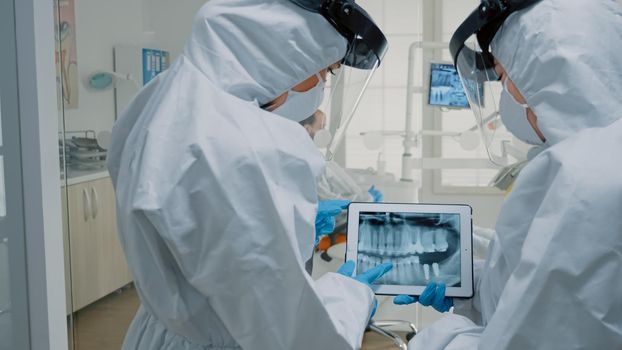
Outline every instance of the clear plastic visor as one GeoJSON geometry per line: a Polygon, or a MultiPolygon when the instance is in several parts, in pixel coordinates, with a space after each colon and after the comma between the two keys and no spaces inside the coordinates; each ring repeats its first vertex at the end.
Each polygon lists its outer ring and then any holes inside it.
{"type": "Polygon", "coordinates": [[[345,137],[347,129],[356,115],[357,108],[364,96],[366,89],[378,66],[377,64],[370,69],[359,69],[347,66],[342,66],[330,79],[328,85],[330,98],[323,103],[321,107],[322,111],[326,114],[326,120],[322,132],[316,133],[315,140],[317,145],[325,154],[325,158],[329,160],[333,159],[335,153],[342,143],[345,137]]]}
{"type": "Polygon", "coordinates": [[[485,68],[484,57],[476,44],[465,44],[458,56],[456,63],[458,71],[472,111],[475,117],[475,121],[490,160],[499,167],[503,167],[527,160],[527,154],[531,146],[520,141],[509,132],[503,124],[499,110],[499,104],[501,93],[503,89],[502,83],[493,68],[485,68]]]}

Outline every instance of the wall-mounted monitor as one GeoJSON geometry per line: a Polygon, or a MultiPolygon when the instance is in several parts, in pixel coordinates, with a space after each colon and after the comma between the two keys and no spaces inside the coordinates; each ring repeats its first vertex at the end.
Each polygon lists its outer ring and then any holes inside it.
{"type": "MultiPolygon", "coordinates": [[[[470,108],[468,100],[458,73],[454,65],[449,63],[431,63],[429,86],[429,97],[428,101],[429,105],[450,108],[470,108]]],[[[479,85],[480,96],[483,96],[483,86],[479,85]]]]}

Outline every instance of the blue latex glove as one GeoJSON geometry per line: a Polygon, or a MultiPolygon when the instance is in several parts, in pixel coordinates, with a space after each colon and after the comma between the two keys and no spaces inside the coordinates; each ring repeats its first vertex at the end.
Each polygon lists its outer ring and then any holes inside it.
{"type": "Polygon", "coordinates": [[[374,202],[382,202],[383,200],[383,196],[382,192],[375,188],[375,186],[371,186],[373,187],[369,188],[368,192],[372,197],[374,202]]]}
{"type": "MultiPolygon", "coordinates": [[[[371,287],[372,284],[383,276],[387,272],[393,268],[393,263],[384,263],[373,268],[352,278],[371,287]]],[[[348,277],[352,277],[355,267],[355,262],[351,260],[344,262],[344,264],[338,269],[337,273],[341,274],[348,277]]],[[[369,317],[370,319],[374,316],[377,309],[377,301],[374,297],[374,302],[372,310],[369,317]]]]}
{"type": "Polygon", "coordinates": [[[398,305],[405,305],[417,302],[425,306],[431,306],[436,310],[440,312],[448,312],[453,305],[453,298],[445,297],[446,287],[444,282],[437,283],[433,281],[430,281],[420,296],[399,295],[394,298],[394,303],[398,305]]]}
{"type": "MultiPolygon", "coordinates": [[[[384,263],[367,271],[357,275],[352,278],[371,287],[372,284],[384,275],[384,274],[392,269],[393,265],[392,263],[384,263]]],[[[345,276],[351,277],[354,271],[356,266],[354,261],[348,260],[338,269],[337,273],[341,274],[345,276]]]]}
{"type": "Polygon", "coordinates": [[[319,201],[318,210],[315,221],[315,229],[316,233],[315,238],[315,244],[319,242],[320,237],[332,233],[335,228],[335,217],[341,213],[348,206],[351,201],[347,200],[326,200],[324,201],[319,201]]]}

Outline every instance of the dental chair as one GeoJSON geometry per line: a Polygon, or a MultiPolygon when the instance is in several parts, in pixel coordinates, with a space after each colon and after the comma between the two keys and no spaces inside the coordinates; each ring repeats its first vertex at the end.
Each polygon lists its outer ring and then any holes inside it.
{"type": "Polygon", "coordinates": [[[396,320],[379,320],[375,321],[371,321],[366,329],[392,340],[394,345],[396,345],[399,349],[403,350],[407,350],[407,343],[411,339],[417,334],[417,330],[414,324],[406,321],[396,320]],[[389,329],[397,326],[404,326],[408,327],[411,331],[406,336],[407,342],[406,342],[396,333],[389,329]]]}

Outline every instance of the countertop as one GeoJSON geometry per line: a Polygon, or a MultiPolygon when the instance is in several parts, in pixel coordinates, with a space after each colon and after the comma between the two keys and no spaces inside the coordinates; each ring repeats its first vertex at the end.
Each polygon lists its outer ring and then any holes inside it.
{"type": "Polygon", "coordinates": [[[69,168],[67,170],[67,181],[66,185],[64,179],[64,175],[65,174],[61,173],[61,186],[69,185],[69,186],[81,183],[95,180],[103,178],[109,177],[109,173],[105,168],[101,169],[93,170],[77,170],[69,168]]]}

